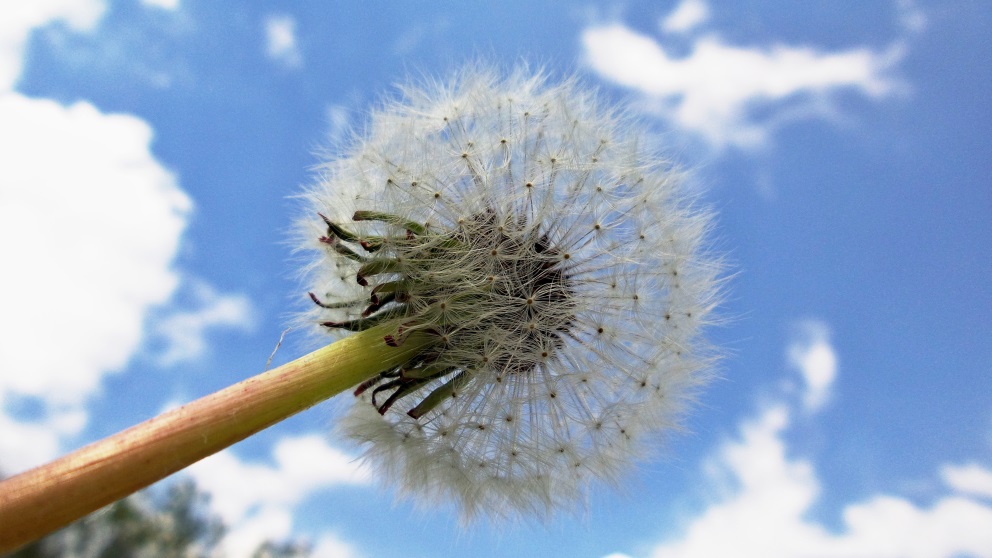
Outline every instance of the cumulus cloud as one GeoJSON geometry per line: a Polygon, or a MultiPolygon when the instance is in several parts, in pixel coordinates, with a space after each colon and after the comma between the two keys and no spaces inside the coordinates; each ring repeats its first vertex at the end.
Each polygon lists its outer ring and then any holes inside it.
{"type": "MultiPolygon", "coordinates": [[[[681,56],[667,50],[663,41],[637,32],[620,23],[587,27],[581,38],[587,64],[602,78],[630,89],[641,95],[645,109],[677,127],[696,134],[716,150],[731,146],[747,149],[759,148],[767,144],[771,132],[785,123],[802,118],[833,118],[837,110],[830,101],[831,95],[841,91],[853,91],[875,101],[899,91],[900,83],[890,75],[903,56],[906,47],[899,41],[881,53],[863,46],[835,52],[795,45],[745,46],[730,44],[716,33],[704,33],[695,38],[687,55],[681,56]]],[[[707,16],[706,4],[699,0],[685,0],[661,25],[667,31],[683,31],[696,28],[707,16]]]]}
{"type": "Polygon", "coordinates": [[[296,22],[290,15],[271,15],[265,19],[266,54],[269,58],[287,67],[298,67],[302,61],[296,38],[296,22]]]}
{"type": "MultiPolygon", "coordinates": [[[[900,558],[948,558],[960,556],[992,557],[992,506],[971,496],[992,496],[992,471],[977,464],[962,466],[945,465],[940,469],[946,488],[934,503],[922,507],[900,496],[882,494],[843,506],[841,530],[830,529],[809,516],[822,491],[813,461],[793,456],[785,438],[797,409],[783,399],[770,403],[740,425],[738,438],[723,443],[703,468],[713,486],[733,486],[709,504],[700,514],[687,518],[682,532],[655,546],[645,555],[654,558],[730,556],[771,558],[805,556],[900,558]]],[[[826,336],[814,334],[797,351],[808,365],[817,353],[835,353],[826,336]]],[[[628,558],[623,554],[612,554],[609,558],[628,558]]],[[[817,389],[807,382],[807,390],[817,389]]]]}
{"type": "Polygon", "coordinates": [[[9,472],[54,456],[60,437],[77,433],[85,422],[79,418],[84,400],[97,389],[103,376],[123,367],[141,342],[144,313],[167,300],[180,279],[170,267],[192,203],[178,186],[174,176],[154,159],[148,148],[153,132],[142,120],[126,115],[107,115],[84,101],[65,107],[57,103],[8,93],[0,95],[0,151],[5,157],[0,172],[0,248],[5,264],[4,288],[0,292],[0,370],[0,402],[33,397],[41,410],[29,423],[6,416],[5,446],[18,438],[35,443],[3,449],[0,460],[9,472]]]}
{"type": "MultiPolygon", "coordinates": [[[[361,485],[370,482],[369,471],[354,459],[331,446],[319,434],[282,438],[276,445],[273,452],[273,464],[241,461],[231,450],[225,450],[194,465],[187,470],[200,486],[209,488],[212,508],[231,528],[223,543],[230,556],[246,556],[263,541],[286,539],[291,533],[293,508],[315,491],[342,485],[361,485]]],[[[338,547],[333,546],[334,538],[328,534],[324,541],[328,554],[334,548],[345,548],[344,542],[338,547]]]]}
{"type": "MultiPolygon", "coordinates": [[[[21,70],[23,46],[33,29],[60,20],[76,30],[94,29],[105,8],[103,2],[41,0],[0,6],[0,123],[0,250],[4,264],[3,287],[0,293],[0,470],[8,475],[56,457],[66,439],[81,433],[88,419],[85,403],[98,390],[105,375],[122,370],[141,346],[149,313],[167,302],[184,279],[172,266],[193,205],[174,175],[151,154],[152,128],[141,119],[126,114],[106,114],[85,100],[66,106],[50,100],[27,97],[11,90],[21,70]]],[[[174,315],[177,325],[194,326],[192,334],[232,322],[234,314],[245,315],[245,307],[229,296],[213,293],[195,313],[174,315]]],[[[189,356],[203,340],[196,335],[174,336],[176,355],[189,356]]]]}
{"type": "Polygon", "coordinates": [[[660,26],[662,31],[672,33],[684,33],[689,31],[708,20],[709,16],[709,7],[705,0],[683,0],[669,15],[662,20],[660,26]]]}

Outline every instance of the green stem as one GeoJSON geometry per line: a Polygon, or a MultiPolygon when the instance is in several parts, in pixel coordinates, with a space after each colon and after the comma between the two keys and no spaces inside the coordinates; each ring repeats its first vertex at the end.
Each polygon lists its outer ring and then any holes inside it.
{"type": "Polygon", "coordinates": [[[277,368],[248,379],[87,446],[54,461],[0,482],[0,554],[13,550],[169,475],[353,386],[385,370],[404,365],[430,344],[431,338],[427,334],[411,333],[400,347],[389,347],[383,341],[384,336],[393,332],[390,324],[384,324],[353,335],[277,368]]]}

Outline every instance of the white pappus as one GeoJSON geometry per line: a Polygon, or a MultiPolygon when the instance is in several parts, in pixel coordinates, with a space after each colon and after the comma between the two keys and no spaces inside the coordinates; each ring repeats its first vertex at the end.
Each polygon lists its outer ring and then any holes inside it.
{"type": "Polygon", "coordinates": [[[546,516],[581,499],[592,479],[614,481],[677,422],[694,389],[707,377],[714,355],[700,335],[719,299],[721,264],[705,246],[711,215],[694,205],[679,172],[649,148],[643,127],[621,110],[613,109],[574,79],[556,80],[521,69],[507,73],[474,69],[461,71],[449,81],[402,88],[398,98],[371,112],[366,131],[356,136],[339,157],[321,165],[319,180],[305,195],[307,214],[300,224],[314,258],[307,269],[315,305],[305,318],[328,331],[361,330],[379,324],[393,325],[383,343],[399,346],[414,331],[432,336],[433,344],[404,366],[384,371],[356,388],[357,399],[342,424],[343,432],[366,445],[365,459],[404,492],[426,505],[455,499],[464,518],[546,516]]]}

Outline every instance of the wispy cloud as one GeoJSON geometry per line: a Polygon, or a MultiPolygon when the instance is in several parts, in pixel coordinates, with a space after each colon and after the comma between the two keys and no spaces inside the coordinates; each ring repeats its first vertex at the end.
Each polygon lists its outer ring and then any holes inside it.
{"type": "Polygon", "coordinates": [[[927,22],[926,14],[915,4],[914,0],[897,0],[896,5],[898,12],[899,22],[905,31],[912,33],[918,33],[925,29],[927,22]]]}
{"type": "Polygon", "coordinates": [[[962,493],[992,499],[992,470],[987,469],[975,463],[960,466],[948,464],[941,468],[940,473],[945,484],[962,493]]]}
{"type": "Polygon", "coordinates": [[[708,4],[703,0],[683,0],[671,13],[662,20],[660,26],[662,31],[670,33],[683,33],[689,31],[706,22],[709,18],[710,13],[708,4]]]}
{"type": "Polygon", "coordinates": [[[437,37],[442,37],[446,35],[452,24],[450,19],[445,16],[438,16],[425,21],[412,21],[405,25],[403,31],[396,36],[392,43],[393,53],[400,56],[406,56],[419,49],[429,48],[436,45],[435,41],[437,37]]]}
{"type": "Polygon", "coordinates": [[[857,92],[871,99],[880,100],[899,90],[900,84],[891,74],[904,55],[906,45],[898,41],[886,50],[876,51],[866,47],[853,47],[845,50],[829,51],[805,46],[780,44],[746,46],[730,44],[715,32],[702,33],[697,27],[707,19],[708,9],[703,0],[686,0],[661,23],[664,30],[683,32],[692,29],[697,33],[686,56],[679,55],[666,48],[665,39],[644,35],[620,23],[593,26],[584,31],[581,38],[587,64],[601,77],[640,93],[644,108],[677,127],[696,134],[717,150],[730,146],[754,150],[766,145],[772,132],[785,123],[804,118],[833,118],[838,111],[831,102],[831,95],[842,90],[857,92]]]}
{"type": "Polygon", "coordinates": [[[302,64],[302,58],[298,46],[296,36],[296,20],[288,15],[270,15],[265,20],[266,53],[269,58],[287,67],[295,68],[302,64]]]}
{"type": "Polygon", "coordinates": [[[799,324],[794,340],[787,349],[788,361],[800,374],[805,384],[803,402],[806,412],[818,412],[829,400],[831,387],[837,375],[837,356],[829,340],[830,333],[826,325],[817,321],[807,321],[799,324]]]}
{"type": "Polygon", "coordinates": [[[20,74],[23,58],[23,49],[31,32],[35,29],[56,21],[61,21],[78,31],[87,31],[93,29],[104,13],[107,4],[102,0],[81,0],[70,2],[63,0],[35,0],[30,2],[12,2],[0,8],[0,92],[13,89],[20,74]]]}
{"type": "MultiPolygon", "coordinates": [[[[819,498],[821,489],[814,462],[796,457],[785,439],[798,409],[783,399],[771,402],[740,425],[738,438],[723,443],[703,469],[713,486],[733,486],[728,492],[708,505],[702,512],[687,519],[681,534],[653,547],[646,555],[652,558],[730,556],[771,558],[803,556],[902,558],[950,558],[954,556],[992,556],[992,505],[972,496],[992,497],[992,471],[976,463],[966,466],[943,465],[940,470],[946,488],[930,506],[919,506],[904,497],[880,494],[863,501],[849,503],[843,508],[841,530],[831,529],[809,517],[819,498]]],[[[827,337],[825,324],[815,323],[820,332],[806,333],[805,341],[794,345],[789,354],[801,356],[799,370],[804,377],[822,364],[810,364],[835,352],[827,337]]],[[[806,382],[805,402],[821,384],[806,382]]],[[[613,554],[610,558],[626,558],[624,554],[613,554]]]]}
{"type": "Polygon", "coordinates": [[[167,10],[174,10],[178,9],[180,4],[180,0],[142,0],[142,3],[146,5],[167,10]]]}
{"type": "Polygon", "coordinates": [[[158,357],[159,365],[169,366],[185,361],[194,360],[201,357],[207,349],[207,331],[218,328],[231,328],[243,331],[250,331],[254,325],[253,311],[249,300],[243,295],[227,295],[219,293],[209,285],[200,281],[188,280],[188,288],[191,292],[191,300],[186,308],[170,308],[164,315],[155,321],[153,333],[164,340],[165,348],[158,357]]]}
{"type": "Polygon", "coordinates": [[[332,148],[342,145],[347,141],[352,130],[352,118],[348,109],[344,105],[328,105],[325,110],[325,115],[327,123],[327,141],[332,148]]]}
{"type": "MultiPolygon", "coordinates": [[[[342,485],[361,485],[369,482],[370,475],[367,469],[356,462],[354,458],[329,445],[322,436],[314,435],[282,438],[274,447],[272,464],[242,461],[229,449],[191,466],[188,471],[201,487],[209,487],[211,506],[232,529],[223,543],[230,556],[246,556],[264,540],[285,540],[291,533],[294,507],[316,491],[342,485]]],[[[326,549],[347,548],[346,544],[328,534],[322,542],[326,549]]]]}

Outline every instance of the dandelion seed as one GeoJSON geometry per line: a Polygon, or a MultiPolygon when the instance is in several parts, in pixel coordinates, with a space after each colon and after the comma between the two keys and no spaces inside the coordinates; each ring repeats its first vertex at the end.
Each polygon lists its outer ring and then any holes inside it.
{"type": "Polygon", "coordinates": [[[383,324],[393,325],[383,344],[399,347],[411,332],[427,333],[436,341],[402,367],[386,370],[358,387],[355,404],[343,422],[344,433],[367,444],[365,458],[406,493],[431,506],[440,500],[456,500],[464,517],[546,516],[581,499],[592,478],[614,481],[650,447],[650,436],[672,426],[712,361],[698,333],[717,301],[719,263],[703,249],[709,216],[693,206],[676,171],[645,148],[645,135],[619,111],[609,109],[572,79],[557,83],[521,70],[504,77],[495,72],[468,70],[446,84],[404,88],[400,99],[372,112],[368,132],[339,158],[324,165],[319,183],[307,194],[306,236],[317,257],[310,267],[314,305],[307,319],[329,328],[356,329],[383,324]]]}

